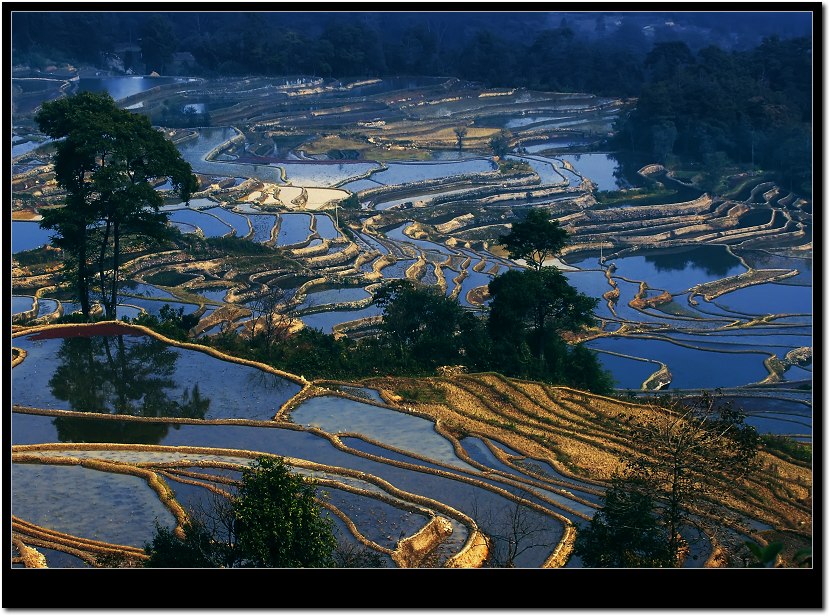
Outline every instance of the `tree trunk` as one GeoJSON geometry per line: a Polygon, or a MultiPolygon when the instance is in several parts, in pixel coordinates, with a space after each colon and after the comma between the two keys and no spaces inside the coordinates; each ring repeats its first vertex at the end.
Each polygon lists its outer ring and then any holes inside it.
{"type": "Polygon", "coordinates": [[[105,233],[101,243],[98,266],[99,272],[99,284],[101,300],[103,302],[106,310],[107,304],[106,299],[108,295],[108,291],[106,287],[105,264],[106,249],[109,241],[109,236],[111,225],[110,219],[106,223],[105,233]]]}
{"type": "Polygon", "coordinates": [[[88,272],[87,269],[87,236],[85,231],[79,247],[78,256],[77,287],[82,313],[85,319],[89,319],[90,309],[88,272]]]}
{"type": "Polygon", "coordinates": [[[109,307],[108,314],[113,320],[117,319],[118,282],[120,262],[119,263],[120,251],[120,234],[119,225],[116,221],[113,228],[113,238],[114,242],[113,251],[113,267],[111,293],[111,297],[109,307]]]}

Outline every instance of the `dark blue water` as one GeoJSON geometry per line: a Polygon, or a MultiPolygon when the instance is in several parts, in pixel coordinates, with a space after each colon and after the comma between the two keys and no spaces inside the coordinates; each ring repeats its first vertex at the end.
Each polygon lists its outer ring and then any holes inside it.
{"type": "Polygon", "coordinates": [[[373,305],[359,310],[345,311],[330,311],[311,314],[300,317],[303,322],[307,327],[319,329],[324,333],[332,333],[332,329],[334,325],[344,322],[382,314],[382,309],[373,305]]]}
{"type": "Polygon", "coordinates": [[[143,478],[123,474],[111,473],[75,466],[18,463],[12,466],[12,484],[15,489],[11,501],[12,513],[31,523],[44,526],[54,530],[90,539],[140,547],[151,540],[155,532],[154,520],[158,520],[162,526],[173,527],[176,521],[173,515],[160,501],[158,495],[143,478]]]}
{"type": "MultiPolygon", "coordinates": [[[[651,288],[667,290],[673,294],[680,293],[698,284],[737,275],[747,271],[737,258],[727,252],[725,246],[699,246],[694,248],[672,249],[660,251],[650,251],[642,255],[634,255],[610,259],[605,262],[616,265],[614,276],[647,282],[651,288]]],[[[597,259],[593,256],[570,264],[579,268],[596,268],[597,259]]]]}
{"type": "Polygon", "coordinates": [[[206,237],[220,237],[231,233],[232,228],[228,225],[207,213],[199,211],[182,209],[174,211],[170,214],[169,220],[174,223],[181,222],[197,226],[201,229],[206,237]]]}
{"type": "Polygon", "coordinates": [[[316,224],[316,230],[321,238],[333,240],[339,237],[339,233],[334,224],[333,220],[328,215],[322,214],[315,214],[316,224]]]}
{"type": "Polygon", "coordinates": [[[305,241],[311,233],[310,225],[312,217],[308,214],[290,213],[284,213],[280,215],[281,222],[276,244],[281,246],[286,245],[300,243],[305,241]]]}
{"type": "Polygon", "coordinates": [[[248,235],[249,231],[248,219],[245,216],[221,207],[211,208],[206,211],[221,219],[236,231],[235,237],[243,238],[248,235]]]}
{"type": "Polygon", "coordinates": [[[12,253],[26,250],[30,250],[50,243],[52,236],[57,232],[53,230],[41,229],[38,222],[28,221],[15,221],[11,221],[11,245],[12,253]]]}
{"type": "Polygon", "coordinates": [[[619,177],[620,169],[617,159],[612,154],[589,153],[585,154],[561,155],[560,158],[570,163],[579,174],[590,179],[600,191],[614,191],[631,186],[624,178],[619,177]]]}
{"type": "Polygon", "coordinates": [[[785,313],[812,314],[813,310],[812,302],[813,296],[812,287],[804,286],[785,285],[773,283],[767,283],[748,287],[725,294],[713,300],[714,303],[727,309],[736,310],[746,313],[759,315],[785,313]]]}
{"type": "Polygon", "coordinates": [[[171,346],[145,335],[101,336],[37,340],[36,334],[14,337],[14,345],[27,351],[27,358],[14,369],[12,376],[12,399],[15,404],[43,408],[155,416],[180,416],[200,418],[238,418],[271,419],[283,403],[300,390],[299,385],[258,368],[218,359],[203,352],[171,346]]]}
{"type": "Polygon", "coordinates": [[[361,287],[345,287],[309,293],[299,307],[301,309],[330,304],[350,302],[361,300],[370,297],[370,293],[361,287]]]}
{"type": "Polygon", "coordinates": [[[29,311],[33,309],[34,301],[34,297],[30,296],[12,296],[12,314],[16,314],[29,311]]]}
{"type": "MultiPolygon", "coordinates": [[[[396,185],[434,179],[445,178],[474,173],[481,173],[495,169],[495,165],[488,159],[470,159],[470,160],[434,163],[435,162],[406,162],[388,163],[388,169],[374,174],[370,177],[375,181],[388,185],[396,185]]],[[[347,186],[347,190],[353,190],[347,186]]]]}
{"type": "Polygon", "coordinates": [[[249,218],[254,229],[254,233],[250,240],[256,242],[263,243],[268,242],[271,238],[271,234],[274,226],[277,220],[277,216],[273,215],[257,214],[259,215],[249,215],[249,218]]]}
{"type": "MultiPolygon", "coordinates": [[[[659,369],[660,365],[650,362],[644,361],[613,355],[608,353],[598,352],[598,358],[603,368],[611,372],[615,381],[614,386],[619,389],[640,389],[643,383],[655,372],[659,369]]],[[[591,348],[599,348],[596,346],[591,346],[591,348]]]]}
{"type": "MultiPolygon", "coordinates": [[[[617,352],[627,355],[660,361],[667,364],[673,378],[670,388],[684,389],[697,388],[709,389],[741,386],[763,380],[768,374],[763,365],[766,354],[734,353],[721,353],[687,348],[665,341],[639,338],[609,337],[590,341],[584,344],[590,348],[617,352]]],[[[614,374],[615,378],[621,381],[624,388],[637,388],[640,384],[635,384],[632,379],[614,374]]],[[[605,366],[607,354],[599,354],[600,361],[605,366]]]]}

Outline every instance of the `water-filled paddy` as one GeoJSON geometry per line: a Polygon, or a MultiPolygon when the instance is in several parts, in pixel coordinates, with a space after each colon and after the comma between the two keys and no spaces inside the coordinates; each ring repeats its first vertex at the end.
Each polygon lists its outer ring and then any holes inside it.
{"type": "Polygon", "coordinates": [[[813,310],[812,302],[813,296],[812,287],[806,286],[784,285],[772,283],[755,285],[727,293],[713,300],[714,304],[729,309],[751,314],[770,314],[787,313],[812,314],[813,310]]]}
{"type": "Polygon", "coordinates": [[[375,173],[371,177],[375,182],[379,182],[385,185],[394,185],[434,179],[447,178],[455,176],[476,173],[481,173],[495,169],[494,164],[488,159],[469,159],[464,161],[430,162],[426,163],[418,162],[408,162],[388,163],[388,169],[375,173]]]}
{"type": "Polygon", "coordinates": [[[587,154],[569,154],[561,155],[560,158],[570,163],[582,177],[587,177],[597,186],[597,190],[604,191],[614,191],[631,186],[627,181],[619,176],[620,170],[619,164],[613,154],[589,153],[587,154]]]}
{"type": "Polygon", "coordinates": [[[284,168],[287,180],[295,185],[313,187],[332,187],[363,175],[374,169],[379,169],[379,164],[372,162],[360,161],[338,162],[288,162],[280,161],[279,166],[284,168]]]}
{"type": "Polygon", "coordinates": [[[220,287],[222,288],[198,289],[194,289],[193,292],[207,299],[212,301],[224,303],[225,299],[230,287],[220,287]]]}
{"type": "Polygon", "coordinates": [[[254,177],[264,181],[279,184],[283,183],[281,171],[278,167],[265,164],[249,164],[221,161],[205,161],[205,156],[238,134],[236,130],[230,127],[194,128],[197,134],[195,138],[178,143],[177,147],[186,161],[190,163],[194,172],[212,175],[227,176],[254,177]]]}
{"type": "Polygon", "coordinates": [[[335,226],[333,220],[328,215],[322,214],[315,214],[316,231],[320,236],[322,238],[332,240],[339,237],[339,232],[335,226]]]}
{"type": "Polygon", "coordinates": [[[611,372],[615,381],[614,386],[619,389],[640,389],[643,383],[654,373],[661,367],[655,363],[611,354],[603,352],[598,352],[598,358],[603,368],[611,372]]]}
{"type": "Polygon", "coordinates": [[[221,219],[230,227],[236,231],[235,236],[238,237],[243,238],[249,234],[249,228],[248,219],[242,215],[224,208],[216,207],[205,211],[221,219]]]}
{"type": "Polygon", "coordinates": [[[171,212],[169,220],[174,223],[185,223],[199,227],[203,232],[206,237],[220,237],[228,234],[233,230],[230,226],[206,212],[184,209],[180,209],[171,212]]]}
{"type": "Polygon", "coordinates": [[[196,304],[160,299],[150,299],[131,297],[123,297],[123,302],[133,306],[140,307],[150,314],[159,315],[165,305],[169,305],[173,310],[178,311],[180,308],[183,309],[183,314],[190,314],[198,310],[199,306],[196,304]]]}
{"type": "Polygon", "coordinates": [[[12,296],[12,314],[16,314],[32,310],[34,305],[34,297],[30,296],[16,296],[12,296]]]}
{"type": "Polygon", "coordinates": [[[43,464],[17,464],[12,465],[11,473],[14,490],[12,501],[12,513],[26,521],[58,531],[90,539],[140,547],[153,538],[155,519],[163,526],[172,527],[176,522],[174,517],[143,478],[122,474],[104,472],[76,466],[62,466],[43,464]]]}
{"type": "MultiPolygon", "coordinates": [[[[584,343],[587,347],[599,350],[611,351],[635,357],[657,360],[667,365],[673,377],[670,388],[683,389],[729,387],[735,387],[757,382],[763,380],[768,374],[763,365],[763,361],[767,355],[763,353],[722,353],[689,348],[677,345],[667,341],[650,339],[626,337],[605,337],[584,343]]],[[[620,382],[624,388],[635,388],[640,386],[625,374],[619,374],[612,371],[614,378],[620,382]]],[[[609,355],[599,354],[599,358],[604,367],[609,355]]],[[[615,364],[617,371],[621,367],[615,364]]]]}
{"type": "Polygon", "coordinates": [[[185,78],[172,77],[129,76],[116,76],[112,77],[98,77],[80,78],[77,83],[77,92],[108,92],[114,100],[119,100],[146,91],[158,86],[176,83],[183,83],[189,80],[185,78]]]}
{"type": "Polygon", "coordinates": [[[318,427],[330,433],[355,432],[397,448],[415,452],[434,460],[457,467],[472,468],[467,464],[458,459],[449,441],[435,431],[433,421],[380,407],[336,396],[319,396],[306,401],[291,413],[292,420],[298,424],[318,427]]]}
{"type": "Polygon", "coordinates": [[[233,418],[271,419],[285,401],[299,391],[299,385],[258,368],[219,359],[203,352],[171,346],[147,335],[85,336],[40,339],[37,334],[16,337],[13,344],[27,351],[27,359],[14,369],[12,380],[12,399],[14,404],[43,408],[85,411],[96,413],[115,413],[154,417],[233,418]]]}
{"type": "Polygon", "coordinates": [[[250,240],[259,243],[265,243],[270,241],[272,232],[275,225],[277,223],[278,217],[274,215],[260,214],[250,214],[248,217],[253,227],[254,232],[250,240]]]}
{"type": "MultiPolygon", "coordinates": [[[[627,278],[631,280],[647,282],[651,288],[667,290],[673,294],[682,292],[698,284],[737,275],[747,271],[737,258],[727,252],[726,247],[704,245],[691,248],[673,249],[658,251],[649,251],[642,255],[632,255],[605,260],[607,265],[613,263],[616,267],[614,276],[627,278]]],[[[568,264],[581,268],[596,268],[596,257],[591,257],[568,264]]]]}
{"type": "Polygon", "coordinates": [[[54,230],[40,228],[39,222],[13,220],[11,223],[11,252],[14,253],[26,250],[31,250],[50,243],[52,235],[56,233],[54,230]]]}
{"type": "Polygon", "coordinates": [[[38,301],[38,311],[36,316],[39,318],[55,312],[58,308],[58,301],[54,299],[40,297],[38,301]]]}
{"type": "Polygon", "coordinates": [[[300,318],[307,327],[318,329],[325,333],[331,333],[333,327],[337,324],[373,316],[377,316],[382,314],[382,309],[374,305],[362,309],[356,310],[326,311],[305,315],[300,318]]]}
{"type": "Polygon", "coordinates": [[[342,287],[309,293],[299,307],[300,309],[308,308],[330,304],[352,302],[368,298],[372,295],[362,287],[342,287]]]}
{"type": "Polygon", "coordinates": [[[280,215],[280,225],[276,243],[280,246],[304,242],[308,238],[311,233],[310,225],[312,217],[308,214],[293,214],[285,213],[280,215]]]}

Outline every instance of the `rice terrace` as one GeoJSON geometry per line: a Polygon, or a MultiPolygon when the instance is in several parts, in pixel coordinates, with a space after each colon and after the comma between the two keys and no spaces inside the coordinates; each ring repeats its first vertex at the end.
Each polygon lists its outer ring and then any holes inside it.
{"type": "Polygon", "coordinates": [[[714,25],[705,13],[415,13],[411,24],[399,13],[51,13],[12,9],[12,99],[11,258],[10,536],[12,568],[280,567],[413,568],[813,568],[813,205],[811,155],[811,12],[729,14],[735,23],[714,25]],[[268,472],[294,482],[318,533],[292,517],[291,531],[270,531],[260,490],[268,472]],[[190,562],[198,541],[214,546],[190,562]],[[515,28],[491,29],[501,17],[515,28]],[[83,45],[73,38],[98,29],[83,45]]]}

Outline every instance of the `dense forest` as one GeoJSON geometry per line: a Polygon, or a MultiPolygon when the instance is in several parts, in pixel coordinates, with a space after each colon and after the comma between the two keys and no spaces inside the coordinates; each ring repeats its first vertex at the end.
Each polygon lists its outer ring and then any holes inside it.
{"type": "Polygon", "coordinates": [[[473,13],[362,12],[346,13],[275,12],[95,13],[23,12],[14,14],[12,33],[15,62],[38,67],[60,60],[104,66],[117,54],[122,70],[207,76],[307,74],[328,77],[380,77],[394,75],[445,75],[476,81],[491,87],[523,87],[546,91],[572,91],[639,99],[635,111],[621,116],[614,147],[633,158],[632,165],[657,162],[680,167],[687,162],[709,171],[713,190],[719,178],[717,171],[732,163],[770,170],[789,189],[810,195],[812,148],[812,73],[811,12],[747,13],[541,13],[537,12],[473,13]]]}

